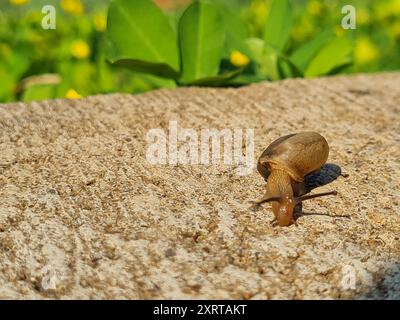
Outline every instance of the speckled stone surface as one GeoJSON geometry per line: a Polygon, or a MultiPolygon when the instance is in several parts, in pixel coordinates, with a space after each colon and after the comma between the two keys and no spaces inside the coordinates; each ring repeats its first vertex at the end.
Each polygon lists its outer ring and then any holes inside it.
{"type": "Polygon", "coordinates": [[[61,100],[0,105],[0,298],[71,298],[152,299],[156,298],[281,299],[400,298],[400,211],[399,207],[400,157],[400,73],[381,74],[261,83],[237,89],[184,88],[173,90],[161,90],[134,96],[117,94],[91,97],[79,100],[61,100]],[[340,195],[310,200],[303,204],[303,212],[321,213],[300,215],[296,225],[283,228],[271,226],[272,213],[268,204],[256,212],[249,210],[249,202],[263,196],[266,184],[256,170],[245,176],[237,176],[234,165],[151,165],[146,158],[146,133],[152,128],[168,129],[170,120],[176,120],[180,127],[198,130],[205,128],[225,129],[254,128],[255,161],[267,145],[281,135],[301,131],[317,131],[326,138],[330,146],[328,165],[308,183],[317,192],[337,190],[340,195]]]}

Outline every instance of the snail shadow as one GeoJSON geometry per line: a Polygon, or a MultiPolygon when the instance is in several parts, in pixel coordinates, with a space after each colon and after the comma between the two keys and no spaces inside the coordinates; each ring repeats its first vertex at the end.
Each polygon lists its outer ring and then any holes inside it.
{"type": "Polygon", "coordinates": [[[345,218],[349,219],[352,217],[349,215],[339,215],[335,214],[335,215],[327,213],[313,212],[311,212],[303,211],[303,207],[301,202],[300,204],[296,206],[294,212],[295,219],[297,222],[297,219],[307,216],[326,216],[332,218],[345,218]]]}
{"type": "Polygon", "coordinates": [[[322,166],[320,170],[316,172],[310,174],[305,177],[305,182],[306,192],[309,193],[314,189],[328,184],[332,182],[342,175],[342,171],[339,165],[331,163],[327,163],[322,166]]]}
{"type": "MultiPolygon", "coordinates": [[[[342,172],[341,167],[337,165],[332,163],[327,163],[322,166],[320,170],[309,175],[305,177],[305,183],[306,193],[310,193],[314,189],[328,184],[334,181],[340,176],[342,176],[342,172]]],[[[296,206],[295,211],[295,218],[296,220],[301,217],[306,216],[313,216],[315,215],[332,217],[333,218],[350,218],[350,215],[332,215],[328,213],[311,212],[307,212],[303,211],[302,202],[296,206]]]]}

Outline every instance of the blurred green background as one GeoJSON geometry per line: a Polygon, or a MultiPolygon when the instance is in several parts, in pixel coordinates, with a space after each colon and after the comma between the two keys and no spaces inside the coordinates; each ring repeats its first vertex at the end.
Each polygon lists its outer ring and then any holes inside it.
{"type": "MultiPolygon", "coordinates": [[[[106,33],[108,0],[62,0],[58,1],[40,0],[0,0],[0,103],[19,100],[26,101],[66,97],[71,99],[94,94],[117,92],[137,93],[161,87],[174,87],[175,83],[161,78],[110,66],[106,61],[106,33]],[[42,7],[50,3],[56,7],[56,30],[44,30],[41,26],[43,15],[41,11],[42,7]]],[[[289,54],[323,30],[332,30],[338,38],[345,37],[353,41],[352,63],[337,72],[344,73],[373,72],[400,69],[400,0],[367,0],[339,1],[298,0],[292,2],[294,17],[294,26],[291,31],[287,50],[289,54]],[[357,30],[344,30],[340,25],[343,15],[340,8],[348,4],[355,6],[357,13],[357,30]]],[[[216,0],[238,12],[245,24],[251,37],[261,37],[271,6],[271,0],[216,0]]],[[[155,0],[156,4],[168,15],[172,23],[176,22],[191,0],[155,0]]]]}

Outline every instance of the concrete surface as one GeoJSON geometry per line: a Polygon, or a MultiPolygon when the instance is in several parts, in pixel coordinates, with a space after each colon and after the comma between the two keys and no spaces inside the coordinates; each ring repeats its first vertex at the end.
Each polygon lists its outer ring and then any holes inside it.
{"type": "Polygon", "coordinates": [[[0,298],[156,299],[161,298],[293,299],[400,298],[400,212],[399,208],[400,156],[400,73],[379,74],[263,83],[237,89],[182,88],[175,90],[161,90],[134,96],[117,94],[77,99],[0,105],[0,298]],[[339,196],[308,200],[302,210],[321,214],[301,215],[295,225],[283,228],[271,226],[272,213],[268,204],[256,212],[249,210],[250,202],[264,195],[265,183],[256,170],[245,176],[236,175],[236,165],[151,165],[146,158],[146,135],[151,128],[163,128],[167,133],[170,120],[175,120],[180,127],[195,129],[213,128],[217,129],[254,128],[255,161],[267,145],[279,136],[294,132],[312,130],[321,133],[330,145],[329,164],[316,180],[331,175],[330,183],[315,188],[312,192],[338,190],[339,196]]]}

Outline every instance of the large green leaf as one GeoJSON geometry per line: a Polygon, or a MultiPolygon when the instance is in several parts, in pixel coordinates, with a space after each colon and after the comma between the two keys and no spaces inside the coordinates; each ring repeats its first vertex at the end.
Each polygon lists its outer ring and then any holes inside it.
{"type": "Polygon", "coordinates": [[[305,72],[305,77],[313,77],[328,74],[333,70],[343,65],[348,64],[351,60],[351,54],[353,47],[353,42],[345,38],[337,38],[330,42],[323,47],[310,63],[305,72]]]}
{"type": "Polygon", "coordinates": [[[236,50],[249,56],[251,55],[251,52],[247,46],[245,42],[248,36],[247,28],[245,24],[241,19],[238,13],[227,7],[223,5],[219,5],[219,9],[224,23],[225,34],[224,57],[229,57],[232,51],[236,50]]]}
{"type": "Polygon", "coordinates": [[[212,77],[217,75],[219,71],[219,67],[222,55],[222,50],[224,38],[224,30],[223,21],[217,6],[207,2],[200,1],[196,1],[186,9],[181,18],[179,25],[179,42],[181,54],[182,66],[182,74],[181,83],[190,83],[196,80],[204,78],[212,77]]]}
{"type": "Polygon", "coordinates": [[[151,0],[113,0],[108,11],[107,32],[110,44],[109,57],[110,62],[128,66],[130,69],[162,76],[177,78],[179,70],[179,56],[176,35],[171,26],[169,20],[157,6],[151,0]]]}
{"type": "Polygon", "coordinates": [[[304,72],[308,65],[311,61],[321,49],[325,45],[334,38],[334,34],[331,30],[326,30],[326,31],[319,33],[315,38],[296,49],[291,55],[290,57],[291,61],[301,70],[304,72]]]}
{"type": "Polygon", "coordinates": [[[270,12],[265,26],[264,32],[264,36],[265,44],[279,51],[283,51],[287,42],[289,38],[293,22],[292,11],[289,0],[274,0],[271,6],[270,12]]]}

